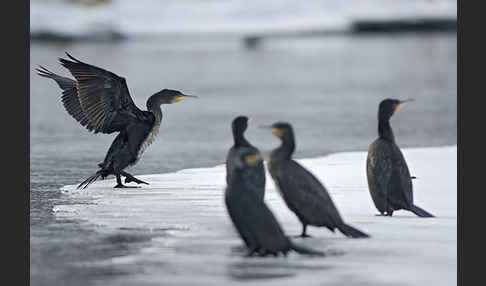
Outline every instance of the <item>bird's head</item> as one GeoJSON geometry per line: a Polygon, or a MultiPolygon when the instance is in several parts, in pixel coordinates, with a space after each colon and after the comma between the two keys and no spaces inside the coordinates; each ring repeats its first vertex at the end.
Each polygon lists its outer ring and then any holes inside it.
{"type": "Polygon", "coordinates": [[[162,104],[170,104],[178,102],[186,98],[197,98],[197,96],[184,94],[180,91],[167,89],[163,89],[155,94],[151,97],[158,101],[159,105],[162,104]]]}
{"type": "Polygon", "coordinates": [[[237,116],[232,122],[232,129],[234,134],[241,134],[247,129],[249,118],[245,116],[237,116]]]}
{"type": "Polygon", "coordinates": [[[379,114],[379,118],[388,119],[392,117],[395,111],[399,110],[403,104],[414,100],[412,99],[403,100],[391,99],[386,99],[382,101],[381,101],[379,105],[379,109],[378,114],[379,114]]]}
{"type": "Polygon", "coordinates": [[[269,126],[259,126],[262,128],[271,130],[273,134],[281,139],[288,138],[293,138],[293,131],[292,127],[289,123],[285,122],[277,122],[269,126]]]}

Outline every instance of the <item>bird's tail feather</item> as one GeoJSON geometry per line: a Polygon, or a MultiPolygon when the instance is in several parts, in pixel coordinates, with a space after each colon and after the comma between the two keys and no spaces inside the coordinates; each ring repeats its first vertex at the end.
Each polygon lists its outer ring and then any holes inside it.
{"type": "Polygon", "coordinates": [[[301,254],[319,256],[325,256],[325,254],[323,252],[315,250],[302,246],[296,244],[292,242],[290,248],[295,251],[301,254]]]}
{"type": "Polygon", "coordinates": [[[412,207],[410,209],[413,213],[420,217],[434,217],[434,215],[433,215],[419,207],[415,205],[412,205],[412,207]]]}
{"type": "Polygon", "coordinates": [[[370,237],[369,235],[347,224],[343,223],[337,227],[342,233],[348,237],[355,238],[366,238],[370,237]]]}
{"type": "Polygon", "coordinates": [[[100,171],[96,172],[96,173],[89,177],[84,181],[80,184],[78,185],[77,189],[83,189],[87,188],[90,184],[97,180],[102,174],[100,171]]]}

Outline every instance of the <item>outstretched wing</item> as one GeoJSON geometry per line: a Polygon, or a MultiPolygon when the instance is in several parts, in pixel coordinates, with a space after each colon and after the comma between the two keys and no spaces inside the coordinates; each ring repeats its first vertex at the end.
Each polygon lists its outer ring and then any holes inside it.
{"type": "Polygon", "coordinates": [[[45,68],[41,66],[36,70],[40,76],[41,76],[53,79],[59,86],[63,90],[62,93],[61,100],[65,109],[73,118],[90,131],[91,131],[95,128],[89,119],[88,119],[83,110],[79,101],[76,85],[76,81],[66,77],[63,77],[53,73],[45,68]]]}
{"type": "Polygon", "coordinates": [[[146,114],[137,107],[130,96],[126,82],[124,78],[106,70],[85,63],[78,60],[66,53],[71,60],[64,59],[60,59],[61,64],[70,71],[76,80],[76,86],[79,102],[85,116],[91,123],[93,132],[110,133],[123,130],[130,123],[136,121],[144,121],[148,119],[146,114]]]}

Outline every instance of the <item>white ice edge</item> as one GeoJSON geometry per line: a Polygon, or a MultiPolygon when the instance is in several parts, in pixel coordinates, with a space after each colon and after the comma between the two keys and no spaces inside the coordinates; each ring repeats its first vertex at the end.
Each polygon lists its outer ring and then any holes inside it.
{"type": "MultiPolygon", "coordinates": [[[[322,266],[322,270],[295,270],[295,275],[284,278],[265,280],[265,284],[292,285],[303,282],[307,284],[338,283],[344,282],[371,285],[427,285],[431,283],[442,285],[456,285],[457,260],[457,195],[457,146],[425,148],[407,148],[402,150],[412,174],[418,178],[414,182],[414,203],[434,214],[436,218],[418,218],[414,214],[404,211],[396,211],[393,217],[379,217],[368,192],[365,169],[366,152],[337,153],[317,158],[297,160],[319,178],[327,188],[345,221],[371,235],[370,239],[349,239],[337,232],[333,234],[327,229],[311,227],[307,231],[314,237],[307,240],[296,239],[301,243],[321,250],[344,252],[344,255],[310,260],[293,253],[285,262],[315,267],[322,266]]],[[[86,190],[76,190],[75,185],[63,186],[62,191],[66,196],[90,200],[92,204],[58,205],[52,208],[57,217],[80,219],[98,226],[101,232],[116,232],[123,229],[163,230],[169,235],[155,239],[138,254],[103,262],[116,265],[154,261],[167,261],[169,256],[172,264],[193,272],[191,278],[154,271],[129,278],[130,283],[142,282],[148,277],[174,283],[196,281],[201,283],[213,281],[234,282],[234,277],[228,274],[227,264],[247,261],[237,255],[231,255],[231,248],[241,244],[227,215],[223,200],[223,192],[225,185],[225,169],[223,165],[213,167],[181,170],[173,173],[136,176],[151,183],[139,189],[113,189],[115,180],[97,181],[86,190]],[[200,263],[208,263],[200,268],[200,263]]],[[[294,214],[289,211],[275,190],[271,177],[267,173],[266,201],[289,236],[300,233],[301,226],[294,214]]],[[[264,258],[263,263],[276,263],[264,258]]]]}

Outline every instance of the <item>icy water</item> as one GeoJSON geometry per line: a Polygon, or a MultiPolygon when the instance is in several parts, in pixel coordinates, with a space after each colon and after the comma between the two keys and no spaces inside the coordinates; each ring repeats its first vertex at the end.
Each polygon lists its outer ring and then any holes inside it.
{"type": "MultiPolygon", "coordinates": [[[[128,86],[136,104],[144,109],[146,97],[163,88],[170,88],[201,96],[198,100],[189,100],[163,107],[164,118],[159,136],[146,152],[137,166],[130,170],[134,175],[162,173],[181,169],[221,164],[231,143],[230,122],[236,115],[245,114],[253,118],[246,136],[266,154],[279,143],[272,135],[258,129],[258,125],[283,120],[293,123],[297,138],[297,157],[313,157],[339,151],[365,150],[376,137],[376,115],[378,102],[385,98],[416,98],[415,102],[403,107],[391,120],[400,147],[456,145],[456,77],[457,48],[455,34],[435,34],[417,35],[409,34],[397,36],[376,36],[286,39],[271,40],[256,49],[247,50],[237,39],[225,38],[200,39],[170,38],[164,40],[109,43],[48,44],[31,43],[31,212],[31,241],[30,268],[32,285],[114,285],[124,276],[163,266],[165,264],[119,268],[98,262],[136,252],[152,239],[163,239],[163,234],[141,230],[121,230],[118,235],[106,234],[100,226],[56,216],[52,209],[54,205],[90,203],[89,199],[75,199],[61,194],[60,187],[78,183],[95,171],[115,135],[91,135],[65,112],[59,99],[60,91],[55,83],[35,75],[34,69],[38,63],[62,75],[69,74],[56,63],[66,50],[85,61],[107,69],[127,78],[128,86]]],[[[182,265],[175,273],[186,271],[182,265]]],[[[200,265],[209,271],[212,265],[200,265]]],[[[154,281],[156,286],[164,281],[154,281]]]]}

